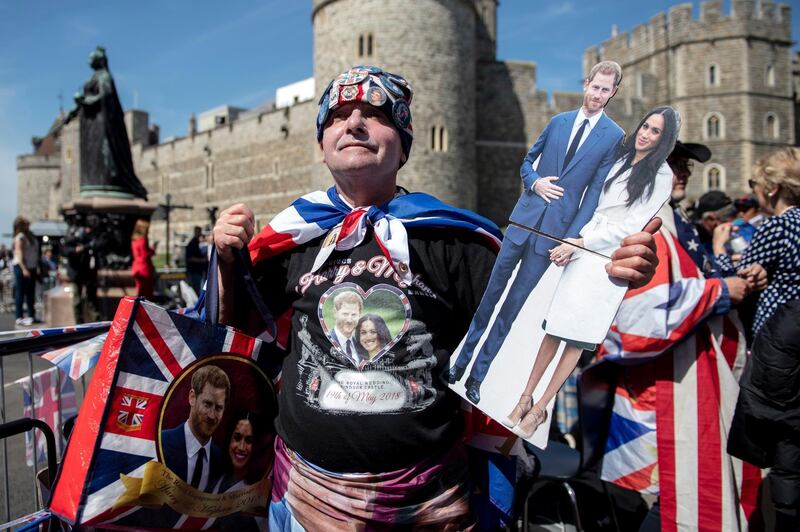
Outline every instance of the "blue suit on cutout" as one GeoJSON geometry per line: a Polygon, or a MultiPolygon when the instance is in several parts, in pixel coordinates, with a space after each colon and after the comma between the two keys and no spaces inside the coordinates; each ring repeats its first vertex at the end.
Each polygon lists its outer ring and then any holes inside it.
{"type": "MultiPolygon", "coordinates": [[[[561,238],[576,238],[583,227],[591,218],[596,208],[605,179],[616,158],[618,147],[624,136],[623,130],[604,113],[566,167],[562,168],[575,119],[579,110],[559,114],[553,117],[525,157],[520,170],[524,190],[510,216],[510,220],[561,238]],[[542,176],[560,176],[555,184],[564,189],[563,196],[548,203],[532,190],[533,183],[542,176]],[[533,169],[532,164],[541,156],[537,169],[533,169]]],[[[557,243],[509,224],[486,290],[470,325],[465,343],[454,366],[461,369],[467,366],[516,265],[521,262],[518,273],[470,372],[470,377],[479,383],[483,381],[490,366],[525,301],[549,265],[549,252],[557,243]]]]}

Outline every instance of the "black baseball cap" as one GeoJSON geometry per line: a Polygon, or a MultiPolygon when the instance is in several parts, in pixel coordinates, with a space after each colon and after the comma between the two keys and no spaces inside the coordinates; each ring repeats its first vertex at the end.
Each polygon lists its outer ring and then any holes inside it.
{"type": "Polygon", "coordinates": [[[695,160],[699,162],[704,163],[709,160],[711,156],[711,152],[707,146],[699,143],[684,143],[677,141],[671,155],[695,160]]]}

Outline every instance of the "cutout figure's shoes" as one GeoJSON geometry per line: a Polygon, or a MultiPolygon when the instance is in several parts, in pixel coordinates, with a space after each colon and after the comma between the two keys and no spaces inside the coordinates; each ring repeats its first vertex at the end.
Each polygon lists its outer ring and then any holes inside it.
{"type": "Polygon", "coordinates": [[[511,428],[517,425],[524,416],[529,412],[532,407],[532,395],[521,395],[517,404],[509,415],[502,422],[506,427],[511,428]]]}
{"type": "Polygon", "coordinates": [[[515,428],[515,433],[525,439],[530,438],[539,426],[547,420],[547,411],[535,404],[515,428]]]}
{"type": "Polygon", "coordinates": [[[480,402],[480,391],[481,381],[476,380],[472,377],[468,377],[465,384],[466,392],[466,396],[469,401],[476,405],[480,402]]]}
{"type": "Polygon", "coordinates": [[[447,373],[446,379],[449,384],[454,384],[462,378],[465,371],[467,367],[459,367],[457,364],[451,367],[447,373]]]}

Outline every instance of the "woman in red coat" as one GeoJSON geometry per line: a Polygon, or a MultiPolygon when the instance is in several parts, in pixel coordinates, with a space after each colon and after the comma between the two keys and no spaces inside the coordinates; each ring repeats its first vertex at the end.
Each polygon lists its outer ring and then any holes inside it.
{"type": "Polygon", "coordinates": [[[144,219],[139,219],[136,223],[132,235],[131,244],[133,261],[132,262],[132,271],[136,286],[138,296],[152,298],[154,289],[155,279],[155,269],[152,261],[152,257],[155,253],[155,249],[149,247],[148,238],[148,233],[150,222],[144,219]]]}

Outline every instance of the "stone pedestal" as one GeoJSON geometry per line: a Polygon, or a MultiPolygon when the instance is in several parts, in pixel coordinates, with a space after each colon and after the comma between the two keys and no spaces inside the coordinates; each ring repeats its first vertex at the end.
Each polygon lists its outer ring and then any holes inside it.
{"type": "Polygon", "coordinates": [[[73,309],[73,294],[70,286],[57,286],[48,290],[44,294],[44,299],[45,315],[44,320],[47,327],[62,327],[75,325],[75,319],[73,309]]]}

